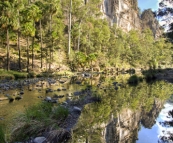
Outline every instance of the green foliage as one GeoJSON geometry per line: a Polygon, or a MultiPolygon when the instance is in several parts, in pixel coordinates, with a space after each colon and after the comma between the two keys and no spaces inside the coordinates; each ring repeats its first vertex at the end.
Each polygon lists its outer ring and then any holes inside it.
{"type": "Polygon", "coordinates": [[[31,78],[36,77],[36,73],[34,72],[29,72],[27,76],[29,78],[31,78]]]}
{"type": "Polygon", "coordinates": [[[14,71],[10,70],[11,71],[6,71],[2,69],[0,71],[0,79],[14,79],[23,78],[27,78],[27,73],[14,71]]]}
{"type": "Polygon", "coordinates": [[[6,143],[5,139],[5,135],[4,126],[2,125],[0,125],[0,139],[1,143],[6,143]]]}
{"type": "Polygon", "coordinates": [[[53,118],[58,119],[63,119],[67,117],[69,112],[68,109],[62,106],[59,106],[55,108],[54,111],[53,118]]]}
{"type": "Polygon", "coordinates": [[[41,133],[45,130],[50,128],[52,129],[56,127],[57,127],[57,122],[63,122],[64,120],[68,115],[68,111],[66,108],[62,107],[59,105],[54,107],[52,103],[43,102],[26,108],[24,112],[16,117],[15,120],[18,124],[13,125],[15,126],[15,130],[12,133],[12,139],[11,139],[13,142],[17,140],[23,140],[29,138],[27,137],[35,136],[40,133],[41,133]]]}
{"type": "Polygon", "coordinates": [[[49,103],[41,103],[30,107],[25,110],[25,114],[24,112],[27,121],[35,120],[42,121],[48,118],[50,114],[52,109],[52,105],[49,103]]]}
{"type": "MultiPolygon", "coordinates": [[[[127,68],[131,67],[133,68],[150,67],[155,69],[164,65],[171,65],[172,61],[172,46],[167,39],[163,38],[154,39],[152,31],[149,29],[145,29],[142,31],[136,30],[132,30],[127,33],[124,32],[115,25],[110,26],[106,19],[102,19],[99,5],[102,1],[99,0],[91,1],[72,0],[72,14],[71,37],[71,55],[69,55],[67,60],[63,57],[65,62],[69,63],[71,69],[74,71],[80,68],[84,69],[93,66],[98,66],[105,68],[110,66],[118,68],[127,68]]],[[[55,54],[60,50],[67,53],[68,42],[67,37],[69,25],[68,24],[68,18],[70,7],[70,0],[50,0],[34,1],[28,5],[28,2],[21,0],[20,2],[16,1],[1,1],[0,6],[2,10],[0,13],[1,20],[0,24],[2,32],[0,36],[1,40],[4,41],[6,37],[4,37],[6,30],[9,29],[9,35],[15,35],[8,38],[17,42],[17,32],[19,32],[20,38],[28,37],[29,41],[28,42],[29,46],[33,47],[32,59],[35,56],[37,60],[45,61],[47,62],[42,62],[41,68],[46,66],[50,68],[52,63],[58,63],[55,54]],[[33,40],[31,46],[31,37],[33,40]]],[[[31,50],[27,50],[27,55],[24,48],[21,48],[21,56],[25,59],[28,55],[27,64],[24,68],[29,65],[30,55],[31,50]]],[[[19,51],[15,51],[15,55],[19,53],[19,51]]]]}
{"type": "Polygon", "coordinates": [[[128,79],[128,83],[134,85],[138,84],[139,82],[143,81],[143,78],[141,77],[136,76],[138,75],[133,75],[128,79]]]}

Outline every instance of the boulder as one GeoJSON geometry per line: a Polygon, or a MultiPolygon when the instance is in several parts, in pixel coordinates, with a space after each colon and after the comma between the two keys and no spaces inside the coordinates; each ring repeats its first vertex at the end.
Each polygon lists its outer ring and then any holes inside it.
{"type": "Polygon", "coordinates": [[[37,137],[34,139],[34,143],[44,143],[46,140],[46,138],[44,137],[37,137]]]}
{"type": "Polygon", "coordinates": [[[73,112],[74,111],[78,113],[81,113],[82,109],[76,106],[74,106],[73,108],[73,112]]]}
{"type": "Polygon", "coordinates": [[[50,102],[51,102],[52,98],[51,97],[47,97],[43,100],[50,102]]]}

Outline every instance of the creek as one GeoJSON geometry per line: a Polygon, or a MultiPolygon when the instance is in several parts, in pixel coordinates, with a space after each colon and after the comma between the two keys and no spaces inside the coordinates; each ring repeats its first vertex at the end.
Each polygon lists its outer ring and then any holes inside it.
{"type": "Polygon", "coordinates": [[[173,109],[173,104],[167,101],[172,93],[173,85],[163,81],[158,81],[151,83],[141,82],[136,85],[130,85],[126,83],[130,75],[126,75],[112,76],[98,75],[94,75],[88,78],[80,76],[69,78],[65,77],[53,78],[31,79],[33,82],[25,80],[12,81],[4,83],[0,82],[0,98],[11,96],[15,99],[21,91],[25,94],[20,95],[23,99],[10,102],[7,100],[0,101],[0,123],[4,123],[11,122],[11,119],[19,113],[25,110],[27,107],[43,101],[47,97],[60,96],[63,98],[58,98],[58,103],[77,100],[84,97],[79,93],[88,86],[91,86],[93,93],[101,98],[101,103],[91,103],[86,105],[82,111],[77,123],[73,130],[72,139],[67,142],[72,143],[80,143],[84,142],[89,143],[123,143],[125,142],[130,143],[134,142],[139,143],[153,143],[162,142],[163,137],[169,138],[169,133],[173,131],[172,127],[163,125],[163,122],[172,118],[168,117],[168,112],[173,109]],[[15,84],[13,82],[21,83],[13,89],[8,85],[15,84]],[[51,92],[47,92],[47,89],[51,89],[51,92]]]}

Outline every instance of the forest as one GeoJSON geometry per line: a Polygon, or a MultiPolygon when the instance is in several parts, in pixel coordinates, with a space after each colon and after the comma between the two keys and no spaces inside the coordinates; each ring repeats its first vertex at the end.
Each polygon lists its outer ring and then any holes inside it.
{"type": "Polygon", "coordinates": [[[114,24],[112,27],[107,20],[103,18],[100,9],[101,0],[94,0],[89,2],[78,0],[66,0],[7,0],[9,1],[4,0],[0,2],[0,27],[1,31],[0,36],[0,68],[8,71],[11,70],[23,71],[28,73],[33,72],[40,72],[68,70],[71,71],[103,71],[110,68],[117,69],[142,68],[146,69],[151,68],[161,68],[170,67],[172,63],[172,45],[166,37],[161,35],[159,38],[155,39],[151,30],[146,28],[141,31],[139,30],[132,30],[128,32],[124,32],[114,24]]]}

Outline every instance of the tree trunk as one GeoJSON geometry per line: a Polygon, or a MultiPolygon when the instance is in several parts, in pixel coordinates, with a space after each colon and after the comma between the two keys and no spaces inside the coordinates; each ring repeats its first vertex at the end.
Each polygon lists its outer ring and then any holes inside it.
{"type": "Polygon", "coordinates": [[[29,72],[29,36],[27,36],[27,72],[29,72]]]}
{"type": "Polygon", "coordinates": [[[53,62],[54,58],[53,59],[54,52],[54,42],[52,37],[52,54],[51,58],[53,58],[51,59],[53,62]]]}
{"type": "Polygon", "coordinates": [[[10,59],[9,46],[9,31],[7,27],[6,35],[7,37],[6,36],[7,40],[6,38],[7,46],[7,71],[11,70],[10,69],[10,59]]]}
{"type": "Polygon", "coordinates": [[[51,46],[49,49],[49,72],[51,69],[51,46]]]}
{"type": "Polygon", "coordinates": [[[18,37],[18,45],[17,43],[18,47],[18,54],[19,58],[18,56],[19,60],[18,60],[19,72],[21,69],[21,55],[20,42],[20,33],[18,29],[17,37],[18,35],[17,39],[18,37]]]}
{"type": "MultiPolygon", "coordinates": [[[[21,55],[20,42],[20,33],[19,28],[17,32],[17,36],[18,42],[17,40],[18,53],[18,62],[19,72],[21,69],[21,55]]],[[[20,26],[20,21],[19,16],[18,19],[18,23],[20,26]]],[[[18,12],[18,16],[21,15],[19,13],[19,9],[17,12],[18,12]]]]}
{"type": "Polygon", "coordinates": [[[32,70],[34,66],[33,63],[34,65],[34,41],[35,37],[32,37],[32,70]]]}
{"type": "MultiPolygon", "coordinates": [[[[51,70],[51,66],[52,58],[52,47],[50,47],[49,50],[49,72],[51,70]]],[[[49,31],[51,35],[52,33],[51,34],[52,31],[52,14],[50,14],[49,21],[49,31]]],[[[52,40],[52,34],[51,36],[51,40],[52,40]]],[[[53,41],[51,41],[51,42],[52,42],[53,41]]]]}
{"type": "Polygon", "coordinates": [[[43,48],[42,50],[43,46],[42,48],[43,43],[42,38],[42,24],[40,19],[39,23],[40,29],[40,43],[41,57],[41,69],[43,66],[43,48]]]}
{"type": "Polygon", "coordinates": [[[47,66],[48,60],[47,55],[48,57],[48,49],[46,47],[46,72],[47,70],[47,66]]]}
{"type": "Polygon", "coordinates": [[[70,4],[69,15],[69,21],[68,34],[68,55],[70,55],[71,43],[71,19],[72,5],[72,0],[70,0],[70,4]]]}
{"type": "Polygon", "coordinates": [[[80,48],[80,36],[81,28],[80,30],[81,21],[80,21],[79,25],[79,29],[78,42],[78,50],[77,48],[78,52],[80,48]]]}

